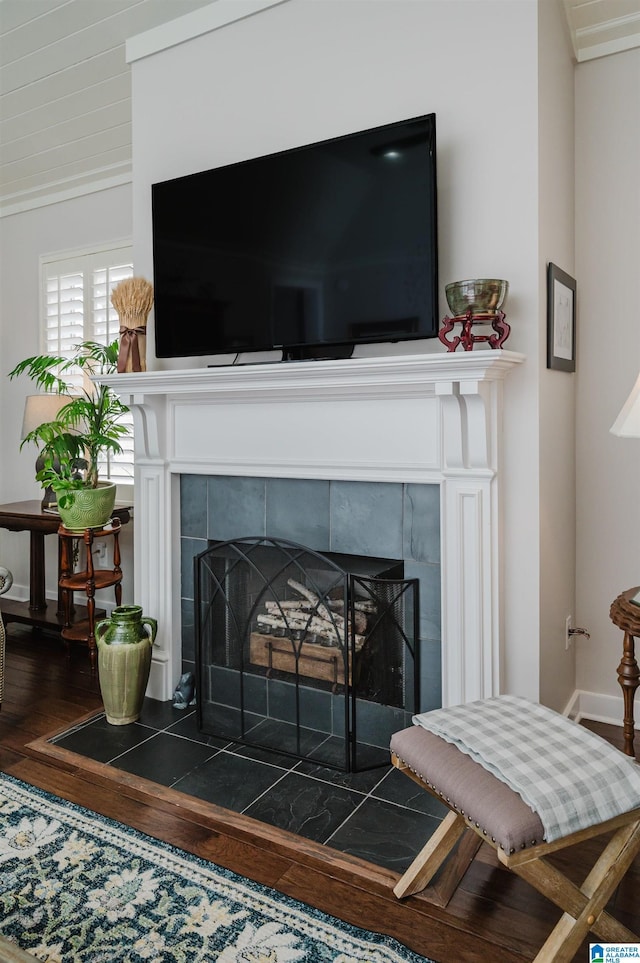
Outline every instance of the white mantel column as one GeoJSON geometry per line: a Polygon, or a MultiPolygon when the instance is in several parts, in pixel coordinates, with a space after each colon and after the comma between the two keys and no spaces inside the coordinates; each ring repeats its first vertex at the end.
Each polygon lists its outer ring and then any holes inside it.
{"type": "Polygon", "coordinates": [[[443,448],[441,494],[442,662],[442,698],[445,706],[491,697],[501,692],[501,663],[503,649],[501,599],[499,488],[498,455],[502,405],[502,381],[441,382],[436,389],[440,401],[443,424],[443,448]]]}

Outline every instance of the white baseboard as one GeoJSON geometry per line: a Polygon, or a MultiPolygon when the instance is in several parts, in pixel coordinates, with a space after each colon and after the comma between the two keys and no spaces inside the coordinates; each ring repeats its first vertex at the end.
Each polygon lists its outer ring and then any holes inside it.
{"type": "Polygon", "coordinates": [[[581,690],[575,690],[563,713],[578,722],[584,719],[620,726],[623,724],[624,708],[622,695],[609,695],[581,690]]]}
{"type": "MultiPolygon", "coordinates": [[[[28,585],[22,585],[15,582],[12,585],[10,590],[4,594],[4,598],[19,602],[25,602],[29,600],[29,589],[28,585]]],[[[2,599],[0,596],[0,612],[2,605],[2,599]]]]}

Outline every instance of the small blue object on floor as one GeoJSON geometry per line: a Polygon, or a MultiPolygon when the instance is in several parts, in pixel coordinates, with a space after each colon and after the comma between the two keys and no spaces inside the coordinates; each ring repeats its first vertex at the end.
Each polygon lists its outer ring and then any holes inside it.
{"type": "Polygon", "coordinates": [[[174,692],[173,707],[177,709],[184,709],[195,704],[195,678],[193,673],[189,672],[182,675],[174,692]]]}

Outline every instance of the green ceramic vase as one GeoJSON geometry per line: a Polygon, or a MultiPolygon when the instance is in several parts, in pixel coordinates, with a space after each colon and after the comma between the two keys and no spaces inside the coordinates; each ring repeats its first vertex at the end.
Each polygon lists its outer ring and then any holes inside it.
{"type": "Polygon", "coordinates": [[[140,716],[150,671],[152,648],[157,633],[157,623],[155,619],[142,616],[142,607],[138,605],[125,605],[114,608],[110,618],[99,621],[94,628],[98,653],[98,666],[99,680],[107,721],[113,725],[124,725],[136,721],[140,716]]]}

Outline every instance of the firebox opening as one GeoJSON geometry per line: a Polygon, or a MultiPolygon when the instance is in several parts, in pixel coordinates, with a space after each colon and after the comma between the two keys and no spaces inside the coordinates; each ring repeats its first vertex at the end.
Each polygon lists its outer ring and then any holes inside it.
{"type": "Polygon", "coordinates": [[[390,734],[408,724],[418,705],[418,580],[404,578],[403,560],[320,553],[284,539],[254,537],[213,543],[194,560],[197,688],[199,728],[205,733],[347,771],[354,771],[387,764],[390,734]]]}

